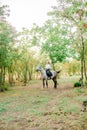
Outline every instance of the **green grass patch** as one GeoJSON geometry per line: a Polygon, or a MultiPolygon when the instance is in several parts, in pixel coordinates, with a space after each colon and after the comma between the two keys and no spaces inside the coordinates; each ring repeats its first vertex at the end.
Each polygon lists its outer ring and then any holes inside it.
{"type": "Polygon", "coordinates": [[[29,109],[28,110],[29,114],[32,115],[40,116],[42,113],[43,112],[35,108],[31,108],[29,109]]]}
{"type": "Polygon", "coordinates": [[[85,96],[81,97],[83,96],[78,96],[77,95],[76,100],[82,103],[83,101],[87,101],[87,96],[85,96]]]}
{"type": "Polygon", "coordinates": [[[70,98],[66,97],[62,97],[58,103],[57,106],[60,108],[64,109],[64,107],[68,105],[68,103],[69,105],[71,101],[70,98]]]}
{"type": "Polygon", "coordinates": [[[73,104],[69,105],[69,104],[65,107],[64,107],[63,111],[67,113],[72,113],[73,112],[74,113],[78,113],[80,110],[77,104],[73,104]]]}
{"type": "Polygon", "coordinates": [[[63,112],[69,113],[72,112],[78,112],[79,110],[79,106],[75,103],[72,102],[72,98],[68,97],[62,97],[58,103],[57,105],[58,109],[62,111],[63,112]]]}
{"type": "Polygon", "coordinates": [[[49,98],[45,97],[37,96],[33,99],[32,103],[35,105],[37,105],[40,104],[38,105],[43,104],[49,101],[49,98]]]}
{"type": "Polygon", "coordinates": [[[65,77],[66,76],[62,77],[59,79],[58,80],[59,83],[68,83],[66,84],[70,83],[74,83],[73,84],[76,82],[78,82],[78,81],[80,77],[81,76],[72,76],[68,77],[68,76],[65,77]]]}
{"type": "Polygon", "coordinates": [[[9,84],[4,84],[0,86],[0,92],[3,92],[8,90],[10,86],[9,84]]]}
{"type": "Polygon", "coordinates": [[[6,112],[6,109],[4,103],[0,103],[0,113],[6,112]]]}
{"type": "Polygon", "coordinates": [[[7,110],[5,108],[0,106],[0,113],[5,112],[7,110]]]}
{"type": "Polygon", "coordinates": [[[85,93],[85,89],[81,88],[75,88],[74,91],[77,95],[78,94],[85,93]]]}

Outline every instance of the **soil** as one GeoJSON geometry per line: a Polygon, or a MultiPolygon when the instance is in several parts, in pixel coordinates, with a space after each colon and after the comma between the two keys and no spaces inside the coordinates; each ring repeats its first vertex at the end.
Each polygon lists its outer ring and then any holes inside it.
{"type": "Polygon", "coordinates": [[[87,95],[87,89],[85,88],[74,88],[72,83],[66,84],[68,83],[59,84],[57,89],[54,89],[53,86],[52,82],[49,82],[49,87],[47,88],[42,88],[42,82],[40,81],[41,82],[37,82],[29,84],[26,86],[18,86],[11,88],[12,89],[8,91],[0,94],[0,105],[2,109],[1,108],[0,117],[0,130],[87,130],[87,109],[84,113],[82,110],[82,103],[83,99],[85,99],[87,95]]]}

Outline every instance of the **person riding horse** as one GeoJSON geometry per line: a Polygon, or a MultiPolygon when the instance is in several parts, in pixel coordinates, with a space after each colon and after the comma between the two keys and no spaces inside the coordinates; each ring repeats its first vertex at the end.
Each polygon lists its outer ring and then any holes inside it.
{"type": "Polygon", "coordinates": [[[57,88],[57,75],[61,72],[61,68],[58,70],[56,70],[52,71],[52,76],[54,77],[48,78],[48,77],[46,73],[46,69],[45,69],[38,65],[36,68],[36,71],[40,71],[41,75],[42,78],[41,78],[43,82],[43,88],[46,86],[48,89],[48,80],[53,80],[54,84],[54,88],[57,88]]]}
{"type": "Polygon", "coordinates": [[[51,70],[51,66],[49,60],[46,64],[45,68],[46,72],[46,73],[49,79],[50,78],[51,79],[52,78],[52,74],[50,70],[51,70]]]}

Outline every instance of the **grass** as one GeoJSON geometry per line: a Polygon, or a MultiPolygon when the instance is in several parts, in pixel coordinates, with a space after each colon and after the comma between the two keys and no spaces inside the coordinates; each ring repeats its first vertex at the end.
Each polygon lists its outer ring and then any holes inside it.
{"type": "Polygon", "coordinates": [[[58,79],[60,83],[73,83],[73,84],[79,80],[81,78],[78,76],[69,76],[71,77],[67,76],[63,76],[61,77],[59,78],[61,79],[58,79]]]}
{"type": "Polygon", "coordinates": [[[83,112],[81,111],[82,107],[82,102],[87,99],[86,94],[87,96],[87,89],[85,88],[75,88],[73,87],[74,81],[78,80],[78,77],[72,77],[68,78],[64,78],[58,79],[59,83],[58,89],[57,90],[53,89],[53,85],[51,81],[49,81],[49,88],[47,89],[48,88],[43,89],[42,86],[42,82],[40,81],[32,81],[29,85],[25,86],[18,86],[10,89],[10,90],[3,93],[0,93],[0,130],[13,130],[17,129],[20,130],[24,129],[25,130],[29,129],[41,130],[56,130],[56,129],[60,130],[64,129],[62,130],[86,130],[87,126],[87,111],[85,112],[83,112]]]}

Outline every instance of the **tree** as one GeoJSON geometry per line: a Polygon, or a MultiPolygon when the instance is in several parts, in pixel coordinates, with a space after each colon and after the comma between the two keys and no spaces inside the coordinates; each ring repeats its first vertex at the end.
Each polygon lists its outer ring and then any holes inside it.
{"type": "Polygon", "coordinates": [[[9,6],[7,5],[2,5],[4,6],[0,6],[0,23],[6,20],[6,17],[9,16],[9,11],[10,13],[9,6]]]}
{"type": "Polygon", "coordinates": [[[74,50],[71,48],[69,52],[68,48],[71,44],[72,39],[70,42],[70,38],[69,40],[68,35],[69,35],[67,29],[69,29],[68,25],[67,28],[64,24],[62,27],[61,23],[56,20],[52,19],[51,19],[47,21],[46,22],[43,29],[44,29],[43,38],[44,36],[42,47],[42,52],[46,51],[45,52],[47,53],[51,60],[53,65],[54,70],[55,69],[54,64],[58,62],[61,62],[65,60],[68,55],[68,57],[70,56],[70,52],[74,50]]]}
{"type": "Polygon", "coordinates": [[[0,85],[6,84],[5,83],[5,78],[6,72],[6,68],[9,68],[12,64],[13,55],[14,52],[13,49],[14,51],[13,47],[15,43],[15,38],[16,36],[15,29],[9,24],[8,23],[5,18],[7,18],[4,16],[9,14],[8,13],[7,7],[9,6],[4,6],[0,7],[0,85]]]}
{"type": "Polygon", "coordinates": [[[76,54],[80,58],[81,62],[81,74],[82,84],[83,86],[83,81],[84,75],[85,73],[85,77],[87,80],[86,68],[86,64],[85,66],[86,61],[85,57],[86,47],[87,46],[85,40],[86,42],[86,36],[87,32],[86,29],[85,31],[86,27],[84,27],[84,22],[85,24],[87,19],[86,16],[87,16],[86,3],[82,2],[84,1],[74,0],[75,1],[69,0],[58,0],[57,3],[58,3],[57,7],[53,7],[53,11],[48,14],[51,15],[55,20],[60,21],[62,26],[66,24],[70,26],[71,30],[70,28],[71,31],[67,30],[70,32],[71,36],[66,36],[70,39],[72,35],[72,47],[75,47],[76,51],[77,51],[76,54]],[[73,46],[73,42],[74,43],[76,43],[76,47],[75,44],[73,46]],[[73,32],[74,30],[74,34],[73,32]]]}
{"type": "Polygon", "coordinates": [[[26,83],[30,80],[32,80],[32,76],[34,71],[35,61],[36,61],[36,57],[34,57],[36,52],[33,51],[33,47],[37,46],[39,43],[38,39],[39,35],[38,37],[39,34],[37,30],[39,29],[39,27],[35,25],[32,25],[34,26],[30,29],[23,28],[22,32],[19,33],[19,40],[20,54],[21,58],[20,56],[21,64],[21,74],[23,78],[22,79],[25,85],[26,85],[26,83]]]}

